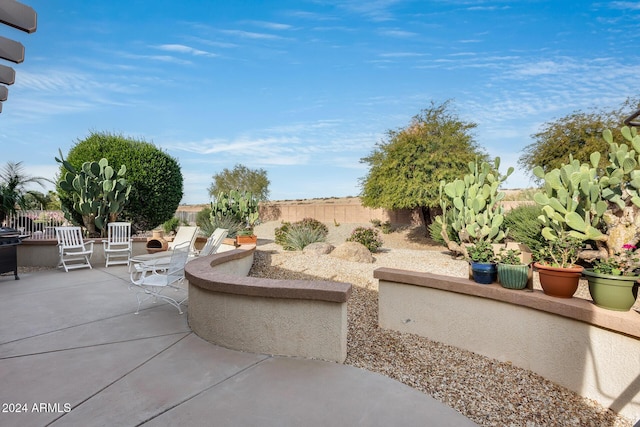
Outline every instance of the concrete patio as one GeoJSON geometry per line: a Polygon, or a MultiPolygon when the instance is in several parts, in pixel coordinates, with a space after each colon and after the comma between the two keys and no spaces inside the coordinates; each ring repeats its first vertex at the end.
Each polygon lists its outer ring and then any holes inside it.
{"type": "Polygon", "coordinates": [[[9,274],[0,277],[0,426],[94,426],[180,425],[251,426],[390,426],[470,426],[475,424],[452,409],[422,393],[381,375],[336,363],[239,352],[212,345],[189,331],[186,311],[182,316],[169,304],[144,302],[139,315],[134,314],[137,306],[134,290],[128,289],[129,280],[126,266],[77,270],[67,273],[60,270],[22,273],[18,282],[9,274]]]}

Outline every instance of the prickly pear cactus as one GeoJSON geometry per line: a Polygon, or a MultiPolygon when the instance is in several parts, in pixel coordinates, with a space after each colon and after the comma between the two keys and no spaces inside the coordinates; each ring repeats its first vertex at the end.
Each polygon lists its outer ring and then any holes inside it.
{"type": "Polygon", "coordinates": [[[491,243],[499,243],[504,239],[508,231],[503,225],[504,217],[504,210],[500,202],[505,198],[505,193],[499,191],[499,187],[513,172],[513,167],[509,168],[505,176],[499,174],[500,157],[495,157],[493,169],[490,164],[483,162],[479,165],[477,161],[469,163],[469,174],[452,182],[440,181],[440,203],[443,215],[437,216],[435,221],[442,226],[441,234],[451,252],[457,255],[467,256],[465,243],[484,241],[491,243]],[[456,236],[452,241],[450,235],[456,236]]]}
{"type": "Polygon", "coordinates": [[[234,219],[239,223],[243,224],[244,227],[251,228],[256,224],[259,218],[258,201],[251,192],[241,192],[237,190],[232,190],[227,194],[221,191],[211,204],[211,214],[212,218],[221,217],[230,217],[234,219]]]}
{"type": "MultiPolygon", "coordinates": [[[[60,151],[60,158],[55,158],[57,162],[62,164],[67,171],[59,182],[60,188],[69,193],[73,199],[73,209],[82,215],[84,225],[87,229],[89,236],[94,237],[105,233],[107,223],[115,221],[119,213],[121,213],[128,199],[131,187],[124,177],[127,168],[124,164],[117,172],[108,164],[108,160],[104,158],[97,162],[85,162],[79,170],[65,160],[60,151]]],[[[70,212],[65,212],[65,216],[69,221],[73,220],[70,212]]]]}
{"type": "Polygon", "coordinates": [[[570,156],[569,163],[545,174],[539,166],[532,171],[538,177],[544,179],[544,191],[535,195],[534,199],[543,209],[543,214],[540,218],[543,225],[542,235],[548,240],[554,240],[566,230],[570,235],[583,241],[589,240],[596,242],[596,251],[584,251],[580,258],[589,259],[610,257],[626,244],[637,244],[640,239],[640,171],[637,167],[640,163],[640,136],[635,129],[624,126],[620,131],[629,144],[619,144],[613,142],[611,130],[603,131],[603,137],[609,144],[609,163],[604,170],[598,169],[601,153],[595,152],[591,154],[590,163],[581,163],[570,156]]]}

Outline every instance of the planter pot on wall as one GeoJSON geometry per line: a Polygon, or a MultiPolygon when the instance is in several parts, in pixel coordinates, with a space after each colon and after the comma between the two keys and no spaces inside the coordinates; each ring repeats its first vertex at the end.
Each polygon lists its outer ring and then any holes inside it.
{"type": "Polygon", "coordinates": [[[514,289],[520,290],[525,288],[527,284],[529,269],[529,265],[515,265],[498,263],[498,274],[500,283],[503,288],[514,289]]]}
{"type": "Polygon", "coordinates": [[[237,236],[236,237],[236,241],[237,245],[250,244],[256,245],[257,243],[257,236],[255,235],[239,235],[237,236]]]}
{"type": "Polygon", "coordinates": [[[590,269],[586,269],[583,273],[587,278],[589,285],[589,291],[594,302],[598,306],[607,309],[618,311],[629,311],[636,301],[638,290],[638,276],[621,276],[595,273],[590,269]]]}
{"type": "Polygon", "coordinates": [[[562,298],[571,298],[577,290],[580,278],[584,267],[579,266],[575,266],[568,268],[555,267],[534,263],[534,267],[538,270],[541,287],[546,295],[562,298]]]}
{"type": "Polygon", "coordinates": [[[471,268],[474,281],[481,284],[491,284],[497,280],[497,268],[495,263],[482,263],[471,261],[471,268]]]}

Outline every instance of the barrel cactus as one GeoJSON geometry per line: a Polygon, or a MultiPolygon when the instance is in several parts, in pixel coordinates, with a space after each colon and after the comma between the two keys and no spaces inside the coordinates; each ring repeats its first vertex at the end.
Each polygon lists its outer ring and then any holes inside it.
{"type": "MultiPolygon", "coordinates": [[[[115,221],[118,215],[123,209],[128,200],[131,187],[124,177],[126,173],[126,166],[122,165],[117,173],[108,163],[108,159],[103,158],[97,162],[85,162],[79,170],[75,168],[65,160],[60,151],[60,158],[56,157],[56,161],[62,164],[66,172],[59,182],[60,188],[72,195],[73,201],[73,209],[82,215],[84,225],[88,232],[89,236],[95,237],[106,232],[108,222],[115,221]]],[[[73,221],[71,213],[67,211],[64,216],[69,220],[73,221]]]]}
{"type": "Polygon", "coordinates": [[[613,142],[611,130],[603,131],[603,138],[610,145],[608,165],[603,169],[598,168],[601,156],[599,152],[591,153],[590,162],[581,164],[570,156],[569,163],[545,174],[539,166],[533,170],[534,174],[544,180],[544,191],[535,195],[534,199],[543,209],[543,214],[540,218],[543,225],[542,235],[548,240],[555,240],[564,230],[570,235],[583,241],[595,241],[595,249],[583,252],[580,257],[588,260],[611,257],[626,244],[637,244],[640,239],[640,171],[637,167],[640,163],[640,136],[635,128],[624,127],[620,131],[628,144],[618,144],[613,142]]]}
{"type": "Polygon", "coordinates": [[[463,179],[457,179],[452,182],[441,181],[439,190],[441,207],[443,214],[435,218],[435,222],[441,226],[441,234],[451,252],[455,255],[463,255],[467,258],[466,243],[474,243],[480,241],[491,243],[499,243],[505,238],[508,231],[504,225],[504,209],[501,203],[505,196],[504,192],[499,191],[500,185],[514,172],[511,166],[505,175],[499,174],[500,158],[496,156],[493,166],[486,162],[470,162],[468,166],[470,173],[465,175],[463,179]]]}

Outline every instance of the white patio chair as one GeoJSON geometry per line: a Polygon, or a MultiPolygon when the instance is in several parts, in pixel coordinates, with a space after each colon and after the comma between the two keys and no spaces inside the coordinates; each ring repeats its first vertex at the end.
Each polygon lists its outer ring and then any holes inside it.
{"type": "Polygon", "coordinates": [[[93,241],[84,243],[81,227],[75,226],[68,226],[66,227],[56,227],[55,232],[58,243],[58,247],[60,260],[58,266],[64,268],[67,273],[71,269],[83,268],[87,267],[91,269],[90,258],[93,252],[93,241]]]}
{"type": "Polygon", "coordinates": [[[172,241],[168,243],[168,250],[149,254],[145,254],[134,256],[130,258],[130,263],[149,263],[150,261],[157,260],[159,264],[164,264],[168,263],[173,251],[176,246],[181,245],[186,242],[190,243],[188,247],[190,252],[194,252],[195,251],[194,247],[199,227],[195,226],[183,226],[178,228],[176,235],[172,241]]]}
{"type": "Polygon", "coordinates": [[[127,222],[112,222],[108,224],[108,239],[103,241],[102,240],[105,258],[105,266],[126,264],[129,265],[129,260],[132,250],[131,223],[127,222]]]}
{"type": "Polygon", "coordinates": [[[196,256],[206,256],[210,255],[215,254],[228,234],[228,229],[217,228],[211,235],[207,240],[205,244],[202,249],[198,252],[196,252],[196,256]]]}
{"type": "Polygon", "coordinates": [[[137,287],[138,289],[136,296],[138,303],[138,307],[135,313],[138,314],[141,304],[152,297],[155,303],[159,298],[177,308],[180,314],[184,314],[180,306],[187,300],[187,296],[181,299],[174,298],[163,293],[164,291],[171,290],[178,292],[186,292],[186,289],[179,288],[178,284],[182,282],[184,278],[184,267],[187,261],[189,254],[189,241],[184,243],[173,248],[169,264],[159,269],[154,265],[150,265],[144,262],[133,265],[133,270],[130,275],[131,283],[130,288],[137,287]]]}

